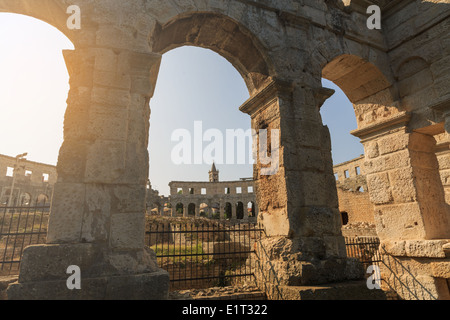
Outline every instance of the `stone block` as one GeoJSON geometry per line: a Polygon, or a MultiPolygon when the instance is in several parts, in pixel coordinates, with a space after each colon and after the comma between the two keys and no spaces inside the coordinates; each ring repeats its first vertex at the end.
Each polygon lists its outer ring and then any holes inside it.
{"type": "Polygon", "coordinates": [[[116,213],[112,214],[111,218],[110,239],[110,244],[112,248],[119,249],[136,249],[144,247],[145,219],[145,215],[144,211],[137,213],[116,213]]]}
{"type": "Polygon", "coordinates": [[[81,235],[83,214],[83,210],[85,202],[86,192],[86,186],[81,183],[57,183],[54,189],[51,212],[49,220],[47,243],[58,243],[77,242],[81,240],[81,235]]]}
{"type": "Polygon", "coordinates": [[[393,198],[390,184],[389,177],[387,173],[379,173],[367,175],[367,184],[370,191],[370,198],[372,203],[377,204],[386,204],[392,202],[393,198]]]}
{"type": "Polygon", "coordinates": [[[17,283],[13,283],[8,287],[7,294],[9,300],[167,300],[169,288],[169,276],[167,272],[163,271],[159,271],[151,273],[93,278],[81,278],[81,290],[68,290],[66,280],[58,280],[37,282],[17,283]]]}
{"type": "Polygon", "coordinates": [[[391,186],[392,195],[395,203],[401,203],[412,202],[417,200],[417,195],[415,181],[411,168],[401,168],[403,169],[394,170],[389,172],[389,178],[391,186]]]}

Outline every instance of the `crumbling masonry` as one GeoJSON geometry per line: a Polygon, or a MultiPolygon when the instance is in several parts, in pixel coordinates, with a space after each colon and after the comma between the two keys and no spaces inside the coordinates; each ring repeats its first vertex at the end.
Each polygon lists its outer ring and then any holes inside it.
{"type": "MultiPolygon", "coordinates": [[[[347,259],[342,235],[336,186],[331,157],[330,134],[320,118],[320,108],[333,91],[322,87],[321,78],[331,80],[342,89],[354,105],[358,128],[353,134],[361,139],[365,149],[365,170],[378,233],[385,252],[410,271],[392,284],[407,283],[411,277],[430,294],[424,298],[449,298],[449,265],[450,213],[438,167],[450,169],[450,157],[436,158],[436,136],[450,132],[449,23],[450,6],[447,1],[292,0],[288,1],[254,0],[137,0],[133,1],[49,0],[0,0],[0,11],[24,14],[49,22],[70,38],[76,49],[63,52],[70,75],[70,89],[64,127],[64,142],[59,153],[58,180],[55,186],[46,245],[30,247],[24,253],[18,282],[8,288],[9,298],[96,298],[167,299],[168,275],[156,266],[154,254],[144,248],[145,195],[148,172],[149,103],[153,95],[162,54],[174,48],[189,45],[212,49],[230,61],[245,79],[251,98],[239,108],[252,117],[252,129],[280,129],[279,170],[274,176],[260,176],[261,162],[255,168],[258,217],[268,237],[258,245],[263,277],[271,272],[278,281],[271,283],[288,298],[302,299],[303,286],[323,286],[322,298],[356,275],[351,259],[347,259]],[[68,291],[66,268],[77,264],[83,271],[83,290],[68,291]],[[382,8],[382,30],[367,28],[367,7],[373,3],[382,8]],[[81,8],[81,30],[67,29],[67,7],[75,4],[81,8]]],[[[339,297],[352,291],[346,288],[339,297]]],[[[405,292],[404,298],[415,298],[405,292]]]]}

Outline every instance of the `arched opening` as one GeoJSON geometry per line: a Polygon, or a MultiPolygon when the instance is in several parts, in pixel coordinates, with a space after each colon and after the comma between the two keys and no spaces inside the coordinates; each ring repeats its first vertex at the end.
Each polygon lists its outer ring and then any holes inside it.
{"type": "Polygon", "coordinates": [[[227,220],[230,220],[232,217],[232,204],[228,202],[225,205],[224,212],[225,210],[224,214],[224,218],[227,220]]]}
{"type": "Polygon", "coordinates": [[[196,205],[194,203],[190,203],[188,207],[188,216],[193,217],[195,217],[196,211],[196,205]]]}
{"type": "Polygon", "coordinates": [[[184,207],[183,203],[178,203],[176,206],[176,216],[183,216],[184,212],[184,207]]]}
{"type": "MultiPolygon", "coordinates": [[[[367,217],[367,223],[373,222],[373,207],[368,196],[363,199],[361,193],[365,191],[362,185],[366,185],[366,173],[364,169],[365,157],[365,150],[360,138],[353,135],[355,131],[380,122],[400,112],[394,98],[395,94],[390,82],[376,66],[356,56],[345,54],[334,59],[323,68],[322,86],[334,90],[334,94],[326,101],[321,108],[322,121],[328,128],[330,132],[332,149],[332,157],[338,192],[339,209],[341,213],[342,225],[349,227],[348,209],[351,205],[352,213],[362,218],[367,217]]],[[[372,235],[372,230],[359,231],[363,237],[365,232],[372,235]]]]}
{"type": "Polygon", "coordinates": [[[232,19],[223,15],[210,13],[190,13],[192,14],[182,15],[175,18],[164,25],[157,25],[150,43],[151,48],[154,52],[165,53],[175,48],[187,45],[210,49],[218,53],[229,61],[239,72],[246,82],[249,92],[253,92],[259,89],[262,84],[268,79],[271,72],[267,56],[263,54],[263,47],[255,37],[244,27],[232,19]]]}
{"type": "MultiPolygon", "coordinates": [[[[2,42],[2,49],[0,55],[0,105],[3,106],[0,121],[0,134],[9,139],[3,139],[1,153],[13,156],[27,152],[29,159],[46,164],[56,165],[59,152],[63,139],[63,125],[69,86],[69,77],[62,50],[73,50],[74,46],[67,36],[48,23],[38,19],[20,14],[6,13],[0,13],[0,38],[2,42]]],[[[58,24],[53,20],[52,25],[58,24]]],[[[57,15],[55,11],[55,20],[57,15]]]]}
{"type": "Polygon", "coordinates": [[[221,172],[221,180],[235,181],[253,174],[251,154],[251,138],[245,136],[245,163],[240,162],[239,138],[234,137],[227,139],[227,130],[233,130],[238,134],[243,131],[246,136],[251,128],[250,117],[238,110],[241,105],[273,75],[271,64],[258,40],[244,27],[229,17],[213,13],[196,13],[178,16],[163,25],[157,25],[150,40],[150,46],[153,52],[163,54],[154,95],[151,100],[150,139],[149,147],[150,161],[150,180],[164,193],[168,181],[199,181],[214,163],[227,166],[221,172]],[[173,160],[173,151],[177,145],[172,136],[180,130],[188,131],[191,144],[189,152],[181,152],[177,154],[178,161],[173,160]],[[226,145],[230,139],[234,139],[235,145],[234,156],[227,157],[226,145]],[[162,171],[167,165],[171,168],[162,171]]]}
{"type": "Polygon", "coordinates": [[[251,201],[251,202],[248,203],[248,208],[247,206],[248,212],[248,214],[250,218],[252,218],[256,217],[255,204],[255,203],[251,201]]]}
{"type": "Polygon", "coordinates": [[[31,205],[32,197],[29,193],[23,193],[22,195],[21,193],[19,204],[21,206],[27,206],[31,205]]]}
{"type": "Polygon", "coordinates": [[[237,220],[243,220],[244,218],[244,204],[242,202],[238,202],[236,205],[236,216],[237,220]]]}
{"type": "Polygon", "coordinates": [[[349,222],[349,217],[347,212],[341,212],[341,217],[342,225],[344,226],[348,224],[349,222]]]}
{"type": "Polygon", "coordinates": [[[36,205],[38,206],[42,206],[49,205],[49,196],[45,194],[41,194],[37,196],[36,205]]]}

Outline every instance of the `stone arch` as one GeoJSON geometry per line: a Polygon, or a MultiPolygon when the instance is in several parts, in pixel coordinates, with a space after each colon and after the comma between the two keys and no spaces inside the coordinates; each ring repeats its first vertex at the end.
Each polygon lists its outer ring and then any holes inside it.
{"type": "Polygon", "coordinates": [[[195,216],[196,214],[196,207],[197,207],[195,203],[190,203],[187,208],[188,212],[188,216],[195,216]]]}
{"type": "Polygon", "coordinates": [[[376,65],[358,56],[350,54],[341,54],[323,66],[322,73],[322,77],[336,84],[347,96],[353,105],[359,129],[369,126],[399,114],[400,112],[397,89],[394,85],[393,80],[388,78],[376,65]]]}
{"type": "Polygon", "coordinates": [[[0,13],[13,13],[28,16],[42,21],[47,23],[55,28],[65,35],[75,46],[76,40],[76,31],[70,30],[67,26],[67,21],[69,16],[66,12],[70,4],[64,5],[61,1],[55,0],[44,0],[37,3],[31,0],[16,0],[18,1],[0,0],[0,13]]]}
{"type": "Polygon", "coordinates": [[[175,209],[175,216],[180,216],[180,215],[182,216],[184,212],[185,205],[181,202],[180,202],[176,204],[175,209]]]}
{"type": "Polygon", "coordinates": [[[206,13],[187,13],[176,16],[168,22],[162,25],[158,24],[155,28],[150,40],[150,47],[153,52],[163,54],[175,48],[188,45],[200,47],[212,50],[227,59],[239,72],[247,85],[250,94],[256,91],[265,83],[270,79],[274,72],[268,57],[264,52],[263,47],[256,37],[244,26],[228,16],[216,13],[206,13]]]}
{"type": "Polygon", "coordinates": [[[232,218],[232,204],[230,202],[226,202],[224,206],[224,219],[229,220],[232,218]]]}
{"type": "Polygon", "coordinates": [[[21,194],[18,206],[28,206],[32,204],[32,195],[30,193],[26,192],[25,192],[21,194]]]}

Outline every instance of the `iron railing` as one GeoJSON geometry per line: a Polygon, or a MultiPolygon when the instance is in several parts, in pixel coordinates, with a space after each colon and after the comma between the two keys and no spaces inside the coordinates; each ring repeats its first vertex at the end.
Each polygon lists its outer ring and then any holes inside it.
{"type": "Polygon", "coordinates": [[[171,290],[200,289],[229,285],[246,280],[253,280],[254,275],[251,266],[255,251],[255,244],[263,237],[263,230],[255,224],[248,223],[244,224],[230,224],[225,222],[211,221],[204,221],[195,223],[164,223],[152,224],[150,229],[147,233],[147,245],[155,251],[159,267],[169,272],[171,284],[171,290]]]}
{"type": "Polygon", "coordinates": [[[369,266],[374,265],[378,266],[382,263],[382,259],[380,251],[380,242],[379,238],[375,237],[346,237],[345,240],[347,255],[347,257],[359,259],[363,265],[365,270],[367,270],[369,266]]]}
{"type": "Polygon", "coordinates": [[[0,276],[11,275],[18,274],[21,259],[24,248],[31,245],[45,243],[46,238],[49,210],[49,205],[44,204],[37,206],[4,207],[0,207],[0,276]]]}
{"type": "MultiPolygon", "coordinates": [[[[146,244],[156,252],[158,265],[169,272],[172,290],[195,289],[224,286],[245,280],[254,280],[253,267],[256,258],[255,252],[256,243],[264,237],[264,231],[260,226],[251,223],[239,224],[232,224],[225,221],[218,221],[203,219],[198,221],[186,223],[172,223],[168,220],[148,223],[146,235],[146,244]]],[[[49,211],[49,205],[16,207],[0,207],[0,276],[18,274],[21,257],[26,246],[45,243],[46,239],[49,211]]],[[[348,257],[358,258],[363,264],[366,269],[371,265],[380,265],[382,260],[379,249],[380,243],[379,239],[374,237],[345,238],[348,257]]]]}

